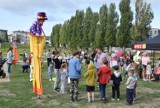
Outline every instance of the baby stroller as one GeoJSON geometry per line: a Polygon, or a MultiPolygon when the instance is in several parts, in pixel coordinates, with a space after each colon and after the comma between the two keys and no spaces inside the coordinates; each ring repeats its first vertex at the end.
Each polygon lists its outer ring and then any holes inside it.
{"type": "Polygon", "coordinates": [[[7,60],[8,59],[0,59],[0,77],[5,78],[6,76],[6,74],[2,68],[4,64],[7,60]]]}

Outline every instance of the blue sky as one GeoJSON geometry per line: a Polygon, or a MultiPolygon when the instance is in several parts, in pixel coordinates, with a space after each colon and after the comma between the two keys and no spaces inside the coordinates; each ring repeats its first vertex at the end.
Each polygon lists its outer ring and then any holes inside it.
{"type": "MultiPolygon", "coordinates": [[[[121,0],[0,0],[0,25],[0,29],[3,29],[8,30],[9,35],[12,31],[21,30],[28,31],[33,22],[36,20],[36,16],[37,12],[43,11],[46,12],[49,20],[46,21],[43,27],[44,31],[45,31],[46,35],[50,35],[52,28],[55,24],[62,23],[66,20],[69,19],[70,19],[71,16],[75,15],[75,11],[78,9],[79,10],[84,10],[84,12],[86,8],[90,6],[94,12],[98,12],[100,8],[103,4],[107,4],[108,8],[110,3],[115,3],[117,7],[116,7],[119,14],[118,6],[121,0]]],[[[154,13],[154,19],[152,23],[151,24],[153,28],[160,28],[160,16],[158,12],[160,9],[160,8],[158,5],[160,4],[160,0],[146,0],[146,1],[151,3],[151,6],[154,13]]],[[[135,5],[135,0],[131,0],[131,5],[133,13],[135,9],[134,3],[135,5]]]]}

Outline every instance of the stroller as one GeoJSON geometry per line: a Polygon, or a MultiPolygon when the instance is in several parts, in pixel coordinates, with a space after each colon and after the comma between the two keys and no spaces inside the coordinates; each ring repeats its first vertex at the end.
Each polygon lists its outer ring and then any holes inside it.
{"type": "Polygon", "coordinates": [[[7,60],[8,59],[0,59],[0,77],[5,78],[6,76],[6,74],[2,68],[4,64],[7,60]]]}

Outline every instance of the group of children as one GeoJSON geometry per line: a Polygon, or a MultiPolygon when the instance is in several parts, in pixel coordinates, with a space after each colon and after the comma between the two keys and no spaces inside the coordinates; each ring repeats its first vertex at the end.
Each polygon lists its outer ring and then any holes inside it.
{"type": "MultiPolygon", "coordinates": [[[[86,87],[88,99],[88,102],[90,102],[94,101],[94,95],[95,87],[97,76],[98,74],[98,78],[97,82],[99,83],[99,88],[102,102],[105,103],[106,103],[106,85],[110,83],[112,87],[112,96],[111,100],[114,101],[115,99],[115,94],[117,94],[117,99],[119,102],[120,98],[120,86],[122,81],[122,77],[120,72],[119,71],[119,66],[115,66],[113,67],[114,71],[112,73],[112,69],[108,66],[108,62],[105,58],[103,61],[103,65],[98,69],[98,73],[97,74],[94,66],[91,62],[88,67],[88,71],[85,73],[86,81],[86,87]]],[[[135,74],[134,76],[134,70],[131,68],[127,71],[128,75],[129,76],[126,83],[126,101],[128,105],[131,105],[135,96],[136,96],[136,90],[137,78],[135,74]]]]}
{"type": "MultiPolygon", "coordinates": [[[[103,60],[103,64],[98,70],[98,74],[95,67],[93,63],[91,61],[90,64],[89,63],[88,68],[84,75],[84,76],[86,79],[86,87],[88,102],[93,102],[95,101],[95,97],[94,95],[96,82],[100,83],[99,84],[99,89],[102,103],[106,103],[106,85],[110,83],[112,87],[112,96],[111,100],[114,101],[117,93],[117,101],[121,100],[120,99],[120,87],[122,80],[122,76],[119,70],[119,66],[115,66],[113,67],[114,71],[112,73],[112,69],[108,66],[108,62],[107,59],[105,59],[103,60]]],[[[136,89],[137,77],[134,73],[134,69],[133,68],[129,68],[131,69],[128,69],[128,78],[126,84],[126,101],[128,105],[131,105],[135,96],[136,96],[136,89]]],[[[67,65],[66,63],[62,63],[60,71],[61,75],[61,84],[60,93],[66,93],[65,89],[66,85],[67,76],[67,65]]],[[[51,76],[51,72],[54,67],[54,65],[55,64],[51,63],[48,69],[49,74],[49,79],[53,79],[50,76],[51,76]]]]}

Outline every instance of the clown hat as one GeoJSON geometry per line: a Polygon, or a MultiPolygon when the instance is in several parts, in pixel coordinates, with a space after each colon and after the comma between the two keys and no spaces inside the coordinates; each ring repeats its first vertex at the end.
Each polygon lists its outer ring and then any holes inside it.
{"type": "Polygon", "coordinates": [[[38,12],[37,16],[37,20],[48,20],[48,19],[45,12],[38,12]]]}

